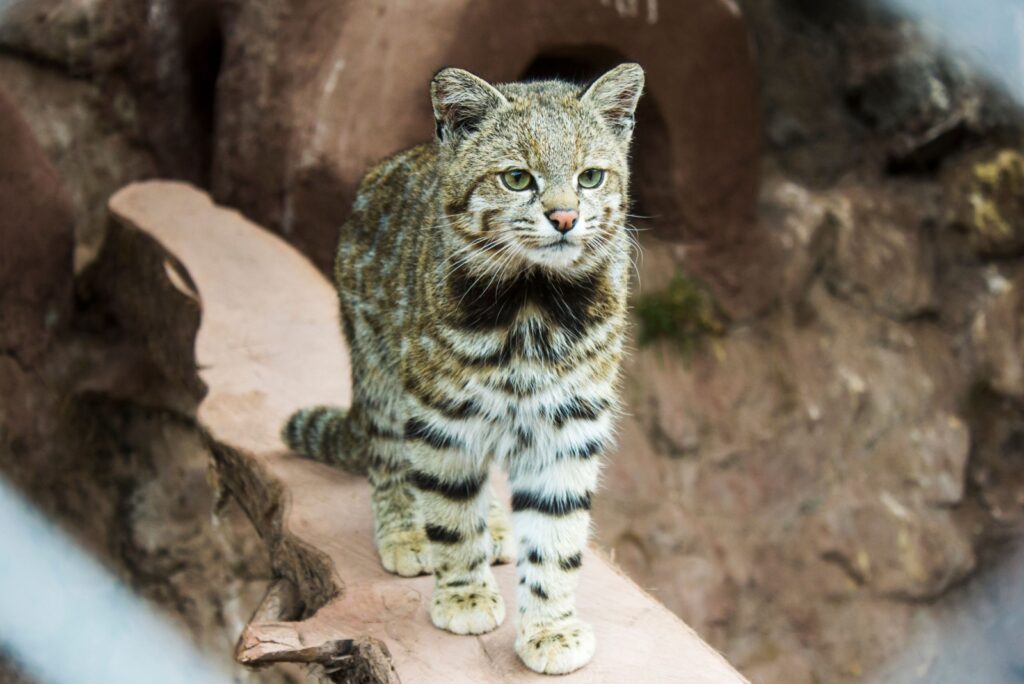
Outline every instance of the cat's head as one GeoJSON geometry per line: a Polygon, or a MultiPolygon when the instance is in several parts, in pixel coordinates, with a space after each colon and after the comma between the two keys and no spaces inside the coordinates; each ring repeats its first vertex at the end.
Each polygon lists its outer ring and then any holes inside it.
{"type": "Polygon", "coordinates": [[[628,62],[609,71],[585,88],[561,81],[492,85],[464,70],[451,68],[440,71],[431,82],[431,93],[441,157],[441,195],[445,229],[452,231],[454,259],[473,270],[508,276],[531,266],[566,274],[590,272],[611,260],[629,258],[625,227],[628,198],[628,155],[636,105],[643,89],[644,73],[639,65],[628,62]]]}

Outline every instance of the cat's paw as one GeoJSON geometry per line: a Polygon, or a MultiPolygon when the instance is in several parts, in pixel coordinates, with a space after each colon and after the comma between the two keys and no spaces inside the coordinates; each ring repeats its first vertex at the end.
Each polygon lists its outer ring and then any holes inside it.
{"type": "Polygon", "coordinates": [[[504,599],[494,587],[483,585],[470,585],[462,587],[435,588],[431,609],[431,620],[436,627],[458,634],[482,634],[492,631],[503,622],[505,615],[504,599]]]}
{"type": "Polygon", "coordinates": [[[401,576],[408,577],[432,573],[432,568],[428,541],[422,529],[389,532],[380,534],[377,539],[377,546],[382,565],[388,571],[401,576]]]}
{"type": "Polygon", "coordinates": [[[514,549],[512,543],[512,531],[508,519],[508,515],[502,506],[492,503],[488,512],[488,525],[492,546],[490,558],[491,564],[508,564],[514,559],[514,549]]]}
{"type": "Polygon", "coordinates": [[[592,627],[574,617],[552,623],[534,624],[526,627],[520,626],[515,644],[515,650],[525,665],[535,672],[546,674],[565,674],[579,669],[591,660],[595,652],[596,643],[592,627]]]}

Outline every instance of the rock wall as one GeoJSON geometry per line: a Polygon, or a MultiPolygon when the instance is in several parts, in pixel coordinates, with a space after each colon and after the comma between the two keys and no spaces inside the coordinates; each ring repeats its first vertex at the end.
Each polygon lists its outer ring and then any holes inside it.
{"type": "MultiPolygon", "coordinates": [[[[189,416],[195,400],[189,391],[157,373],[138,331],[120,329],[90,293],[87,280],[73,283],[76,257],[93,254],[102,241],[107,193],[125,182],[158,170],[157,157],[137,151],[122,120],[110,115],[100,97],[106,76],[79,73],[76,67],[56,67],[58,60],[74,56],[43,51],[74,40],[84,28],[73,21],[67,27],[56,18],[86,8],[67,2],[25,34],[7,14],[0,25],[0,41],[54,40],[44,45],[5,45],[0,62],[0,292],[0,474],[31,495],[37,505],[145,599],[168,611],[209,655],[236,670],[236,681],[299,682],[303,673],[286,667],[254,674],[233,663],[234,642],[272,577],[265,548],[236,504],[218,499],[218,488],[208,481],[210,456],[189,416]]],[[[28,682],[32,679],[0,654],[0,682],[28,682]]],[[[87,32],[86,46],[67,45],[75,54],[96,56],[107,39],[87,32]]],[[[13,6],[15,19],[27,5],[13,6]]]]}
{"type": "MultiPolygon", "coordinates": [[[[250,529],[230,512],[215,526],[206,517],[217,490],[203,485],[206,458],[187,419],[196,390],[155,374],[145,340],[103,312],[103,274],[86,269],[104,237],[106,195],[128,180],[156,175],[190,179],[291,239],[324,267],[359,174],[369,162],[430,135],[425,83],[433,69],[452,62],[496,78],[557,74],[584,77],[624,57],[642,61],[652,78],[638,127],[636,223],[645,253],[637,265],[635,342],[624,385],[628,408],[595,510],[598,536],[630,573],[759,683],[841,682],[890,677],[879,665],[889,660],[941,682],[950,624],[1008,682],[1023,664],[1001,605],[1013,605],[1006,571],[1024,519],[1023,161],[1019,111],[962,61],[941,50],[921,29],[863,3],[794,0],[526,3],[510,6],[440,0],[418,4],[305,1],[290,4],[230,0],[50,0],[13,3],[0,17],[0,115],[17,153],[0,160],[0,205],[27,208],[2,225],[0,371],[17,400],[4,407],[0,467],[146,595],[175,612],[208,649],[226,658],[237,627],[268,573],[250,529]],[[81,277],[72,297],[71,249],[81,277]]],[[[253,680],[287,681],[288,672],[264,671],[253,680]]]]}
{"type": "MultiPolygon", "coordinates": [[[[1001,603],[1012,589],[1006,576],[980,571],[1000,564],[1018,542],[1024,517],[1024,466],[1017,438],[1022,430],[1018,385],[1021,259],[1017,234],[1020,135],[1016,110],[964,64],[941,52],[915,27],[877,11],[858,11],[848,3],[751,2],[744,2],[761,76],[765,144],[758,221],[775,243],[781,271],[774,305],[757,317],[734,317],[723,325],[693,324],[688,340],[668,335],[638,348],[629,362],[629,413],[597,513],[599,534],[629,571],[737,662],[755,682],[861,681],[898,653],[926,681],[955,681],[942,633],[960,609],[973,617],[959,620],[956,638],[977,645],[976,661],[996,681],[1013,681],[1020,664],[1001,603]]],[[[673,320],[671,293],[692,269],[688,256],[660,240],[655,225],[645,241],[637,308],[639,337],[659,324],[650,314],[651,301],[673,320]]],[[[739,261],[729,267],[735,278],[753,277],[739,261]]]]}
{"type": "MultiPolygon", "coordinates": [[[[226,3],[223,71],[218,82],[217,125],[212,181],[215,200],[241,207],[251,218],[284,234],[329,273],[337,231],[348,212],[359,179],[369,165],[397,151],[431,138],[432,126],[427,85],[434,72],[447,65],[459,65],[496,81],[557,75],[585,80],[628,58],[644,63],[648,90],[638,112],[636,173],[645,180],[635,185],[639,213],[660,216],[664,236],[710,246],[710,253],[743,253],[752,268],[771,269],[765,242],[752,221],[756,193],[758,133],[755,83],[744,24],[732,3],[710,0],[687,3],[616,3],[575,0],[554,4],[537,0],[513,5],[446,0],[411,4],[394,1],[372,3],[310,0],[291,4],[286,12],[278,2],[226,3]]],[[[723,278],[712,268],[702,268],[728,305],[747,310],[763,305],[763,291],[723,278]]]]}

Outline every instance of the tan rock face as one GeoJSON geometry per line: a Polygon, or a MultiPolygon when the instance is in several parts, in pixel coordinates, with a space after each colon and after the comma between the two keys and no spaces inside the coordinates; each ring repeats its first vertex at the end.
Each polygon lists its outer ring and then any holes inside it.
{"type": "MultiPolygon", "coordinates": [[[[338,228],[346,215],[357,181],[368,165],[398,150],[429,139],[433,133],[427,86],[434,72],[444,65],[459,65],[494,81],[558,75],[586,79],[621,61],[638,60],[647,71],[647,90],[638,114],[634,192],[638,214],[657,217],[656,229],[663,238],[704,241],[713,255],[749,243],[757,170],[750,161],[757,153],[757,109],[753,72],[744,25],[731,3],[711,0],[683,3],[518,2],[367,3],[307,0],[290,4],[287,13],[275,1],[230,4],[226,22],[224,70],[219,80],[213,186],[216,197],[290,237],[324,269],[330,266],[338,228]]],[[[727,289],[742,298],[743,283],[729,283],[727,289]]]]}
{"type": "MultiPolygon", "coordinates": [[[[934,310],[937,303],[935,286],[936,256],[927,225],[935,225],[935,218],[922,211],[921,198],[915,193],[905,193],[896,183],[886,187],[840,186],[831,192],[836,204],[833,264],[827,276],[829,284],[845,296],[864,302],[881,313],[897,318],[907,318],[934,310]]],[[[935,204],[933,200],[922,206],[926,208],[935,204]]]]}
{"type": "Polygon", "coordinates": [[[974,392],[969,405],[971,418],[976,427],[973,433],[972,457],[968,471],[970,480],[978,490],[985,505],[995,519],[1012,530],[1014,525],[1024,518],[1024,488],[1020,484],[1024,475],[1024,413],[1018,400],[982,389],[974,392]]]}
{"type": "MultiPolygon", "coordinates": [[[[599,533],[636,577],[739,662],[749,676],[782,682],[814,676],[827,681],[857,681],[912,642],[911,619],[940,625],[945,615],[912,602],[941,598],[976,570],[979,531],[995,517],[1007,525],[1019,520],[1021,477],[1016,465],[1015,410],[979,407],[1006,401],[993,394],[968,412],[973,363],[962,342],[971,328],[972,347],[993,388],[1014,386],[997,378],[1015,378],[1016,287],[972,264],[969,279],[961,271],[960,234],[934,232],[941,207],[931,187],[912,183],[902,189],[850,181],[822,192],[776,178],[762,189],[761,212],[784,253],[784,306],[754,323],[730,326],[687,355],[671,339],[636,350],[627,363],[627,413],[618,452],[611,458],[606,491],[595,501],[599,533]],[[984,489],[982,514],[969,490],[969,482],[984,489]],[[970,323],[973,309],[992,324],[970,323]],[[806,638],[815,644],[810,654],[799,645],[806,638]]],[[[657,257],[643,260],[640,291],[665,287],[684,260],[660,249],[657,257]]]]}
{"type": "MultiPolygon", "coordinates": [[[[94,339],[86,354],[51,355],[55,333],[76,314],[75,344],[112,332],[87,296],[73,313],[67,267],[73,223],[80,262],[86,262],[103,238],[108,193],[128,180],[158,174],[209,182],[218,198],[278,230],[326,267],[356,181],[368,163],[432,135],[426,84],[436,67],[455,63],[497,80],[557,74],[585,77],[621,59],[639,59],[650,77],[637,131],[635,188],[645,251],[640,294],[667,289],[680,272],[705,285],[728,316],[722,329],[701,338],[689,354],[662,340],[637,349],[627,363],[626,415],[595,506],[599,535],[630,573],[759,682],[863,682],[879,663],[906,647],[915,659],[906,682],[942,671],[934,662],[950,651],[944,624],[971,597],[982,596],[981,607],[952,630],[968,655],[989,652],[1000,667],[1021,651],[1009,627],[992,636],[1003,594],[989,591],[987,569],[1024,520],[1024,345],[1022,330],[1022,166],[1012,130],[1015,120],[902,22],[867,22],[864,4],[741,0],[744,18],[725,0],[686,2],[390,2],[187,0],[19,0],[0,17],[0,84],[24,121],[13,127],[0,111],[0,238],[0,382],[4,421],[3,467],[53,510],[63,510],[94,541],[115,527],[147,573],[171,573],[167,549],[200,549],[186,581],[156,582],[152,592],[219,649],[224,646],[216,605],[197,585],[222,582],[240,597],[250,590],[202,563],[260,564],[245,553],[221,556],[201,550],[205,501],[171,485],[197,485],[194,436],[133,417],[114,427],[132,435],[134,453],[153,453],[164,464],[144,483],[130,467],[116,472],[138,492],[131,522],[114,517],[117,490],[73,450],[50,450],[64,403],[24,366],[47,357],[46,379],[64,392],[69,386],[188,411],[151,389],[172,386],[145,359],[150,340],[179,331],[161,329],[147,298],[126,290],[121,302],[138,313],[118,340],[94,339]],[[923,652],[911,640],[934,634],[923,652]],[[189,512],[176,519],[179,494],[189,512]],[[103,369],[83,381],[81,368],[103,369]]],[[[90,284],[106,297],[128,269],[116,264],[90,284]]],[[[176,374],[191,372],[191,357],[180,356],[176,374]]]]}
{"type": "Polygon", "coordinates": [[[1006,148],[973,155],[946,174],[946,184],[952,196],[948,219],[955,225],[966,231],[970,244],[983,255],[998,256],[1018,254],[1024,247],[1024,156],[1015,148],[1006,148]]]}
{"type": "Polygon", "coordinates": [[[18,483],[53,464],[56,447],[52,440],[59,424],[60,389],[46,370],[58,348],[58,338],[69,328],[72,306],[72,273],[73,217],[70,203],[64,192],[57,172],[31,134],[29,126],[7,98],[0,94],[0,177],[0,385],[5,389],[0,396],[0,467],[18,483]]]}
{"type": "Polygon", "coordinates": [[[49,346],[57,329],[68,324],[71,305],[71,260],[73,216],[58,173],[34,139],[27,124],[8,99],[0,92],[0,147],[4,152],[0,160],[0,265],[0,354],[9,354],[26,368],[39,361],[49,346]]]}
{"type": "Polygon", "coordinates": [[[220,46],[214,4],[205,0],[100,0],[16,0],[0,11],[0,87],[23,113],[34,135],[61,174],[74,211],[77,267],[82,268],[96,255],[104,235],[106,200],[114,190],[133,180],[159,175],[205,182],[208,174],[214,82],[219,64],[220,46]]]}
{"type": "Polygon", "coordinates": [[[106,218],[103,198],[122,184],[136,178],[156,174],[156,167],[149,155],[134,147],[127,135],[109,129],[109,102],[95,85],[86,81],[77,81],[59,73],[9,57],[0,57],[0,79],[4,90],[21,111],[29,113],[28,123],[34,136],[67,181],[66,188],[73,209],[76,264],[85,264],[94,256],[103,238],[106,218]]]}
{"type": "Polygon", "coordinates": [[[992,295],[975,315],[970,331],[972,344],[976,353],[981,378],[988,382],[997,392],[1019,399],[1024,398],[1024,325],[1024,301],[1021,294],[1024,289],[1024,277],[1018,277],[1013,283],[1001,277],[994,283],[992,295]]]}

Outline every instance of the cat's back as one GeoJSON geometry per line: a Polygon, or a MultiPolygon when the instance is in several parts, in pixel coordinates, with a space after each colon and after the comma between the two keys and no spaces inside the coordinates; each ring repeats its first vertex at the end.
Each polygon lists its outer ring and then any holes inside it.
{"type": "Polygon", "coordinates": [[[392,298],[406,289],[414,261],[422,247],[423,239],[436,217],[437,167],[438,152],[436,144],[423,144],[395,154],[370,169],[361,181],[350,215],[340,233],[335,265],[335,280],[343,298],[356,298],[367,306],[389,293],[392,298]]]}

